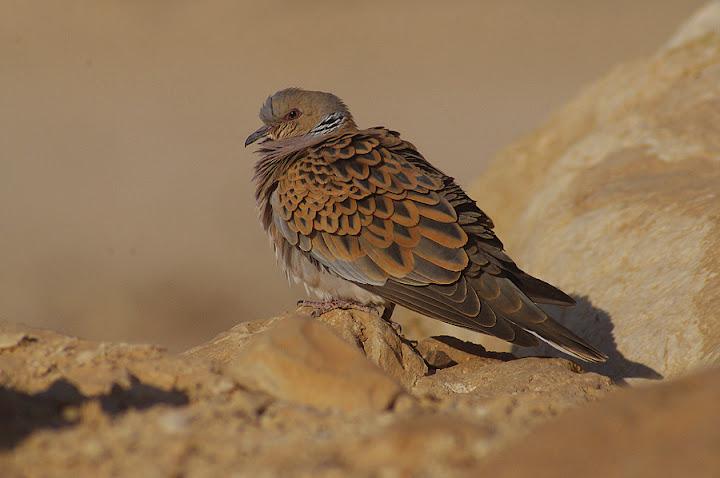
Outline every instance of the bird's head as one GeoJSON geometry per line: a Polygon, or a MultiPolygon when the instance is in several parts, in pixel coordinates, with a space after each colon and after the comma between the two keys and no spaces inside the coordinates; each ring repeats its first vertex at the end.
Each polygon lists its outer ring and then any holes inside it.
{"type": "Polygon", "coordinates": [[[351,114],[342,100],[333,94],[317,91],[308,91],[297,88],[288,88],[277,92],[268,98],[260,109],[259,115],[264,125],[249,136],[245,142],[245,147],[265,138],[273,140],[328,134],[341,129],[354,128],[355,124],[351,114]]]}

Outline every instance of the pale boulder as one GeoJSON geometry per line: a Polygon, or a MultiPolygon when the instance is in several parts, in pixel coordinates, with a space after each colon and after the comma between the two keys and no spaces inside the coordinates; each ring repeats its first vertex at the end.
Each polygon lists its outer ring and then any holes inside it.
{"type": "Polygon", "coordinates": [[[531,435],[510,445],[485,463],[476,472],[476,476],[491,476],[495,478],[579,476],[590,478],[629,476],[636,477],[720,477],[720,428],[715,414],[709,413],[720,401],[720,369],[714,369],[666,384],[615,393],[607,399],[567,414],[554,421],[541,426],[531,435]]]}
{"type": "MultiPolygon", "coordinates": [[[[319,316],[316,320],[329,327],[335,334],[364,355],[387,374],[399,382],[406,388],[412,387],[418,379],[427,373],[427,367],[421,356],[412,348],[408,342],[400,337],[391,324],[370,313],[353,309],[349,310],[336,309],[319,316]]],[[[235,359],[238,353],[260,336],[286,321],[308,318],[311,311],[309,308],[300,308],[296,311],[269,319],[241,323],[218,335],[209,341],[184,352],[185,356],[203,360],[210,360],[218,366],[222,366],[235,359]]]]}
{"type": "Polygon", "coordinates": [[[419,378],[425,375],[428,370],[424,360],[408,342],[387,321],[379,319],[376,315],[354,310],[335,310],[321,316],[317,319],[334,329],[333,331],[348,342],[354,344],[372,362],[381,368],[390,376],[402,383],[405,388],[411,388],[419,378]]]}
{"type": "Polygon", "coordinates": [[[403,391],[402,386],[365,358],[363,354],[339,337],[328,327],[318,321],[306,318],[295,317],[280,321],[272,328],[251,338],[244,348],[238,350],[236,356],[225,365],[224,373],[247,388],[264,392],[281,399],[322,409],[335,409],[349,412],[389,410],[403,391]]]}
{"type": "MultiPolygon", "coordinates": [[[[587,89],[536,132],[501,153],[470,190],[494,220],[509,252],[526,271],[562,288],[578,300],[578,307],[549,309],[562,322],[610,356],[606,365],[588,368],[620,379],[674,377],[701,365],[720,362],[720,130],[720,7],[713,2],[681,29],[668,46],[649,59],[619,67],[587,89]]],[[[517,353],[552,353],[545,348],[517,353]]]]}

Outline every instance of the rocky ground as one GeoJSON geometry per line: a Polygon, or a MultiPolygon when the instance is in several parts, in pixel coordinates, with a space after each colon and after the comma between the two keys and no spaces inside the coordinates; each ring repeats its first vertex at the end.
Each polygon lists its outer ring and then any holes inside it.
{"type": "Polygon", "coordinates": [[[475,475],[481,466],[501,476],[525,476],[540,465],[555,470],[574,470],[592,476],[624,470],[658,473],[658,463],[680,461],[698,470],[719,469],[720,430],[716,417],[707,415],[720,401],[720,371],[708,372],[686,381],[634,391],[622,391],[605,376],[583,372],[580,366],[560,358],[516,358],[511,355],[486,352],[482,347],[450,337],[431,337],[416,343],[406,342],[393,326],[374,315],[355,311],[333,311],[313,320],[301,310],[278,318],[242,324],[181,355],[171,355],[155,346],[97,343],[10,324],[0,326],[0,464],[4,476],[418,476],[475,475]],[[585,469],[597,452],[603,457],[594,467],[585,469]]]}

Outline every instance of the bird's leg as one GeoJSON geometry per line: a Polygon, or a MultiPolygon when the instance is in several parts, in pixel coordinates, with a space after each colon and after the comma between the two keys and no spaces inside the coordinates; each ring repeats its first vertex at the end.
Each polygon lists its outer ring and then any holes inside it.
{"type": "Polygon", "coordinates": [[[390,325],[395,331],[398,335],[402,335],[402,329],[400,324],[391,320],[395,308],[395,304],[391,302],[387,302],[384,308],[381,318],[389,323],[390,325]]]}
{"type": "Polygon", "coordinates": [[[297,307],[309,307],[313,308],[312,317],[318,317],[330,311],[337,309],[345,310],[352,309],[358,310],[370,313],[379,313],[375,307],[366,305],[359,302],[346,299],[332,299],[328,300],[320,300],[316,301],[310,300],[301,300],[297,302],[297,307]]]}
{"type": "Polygon", "coordinates": [[[391,322],[391,318],[393,314],[395,308],[395,304],[391,302],[388,302],[384,307],[384,309],[381,318],[389,322],[391,322]]]}

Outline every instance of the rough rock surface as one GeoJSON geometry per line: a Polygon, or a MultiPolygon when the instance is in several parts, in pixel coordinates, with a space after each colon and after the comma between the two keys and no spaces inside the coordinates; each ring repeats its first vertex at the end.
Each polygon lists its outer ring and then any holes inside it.
{"type": "Polygon", "coordinates": [[[714,412],[720,402],[720,370],[715,369],[669,384],[620,392],[604,401],[564,415],[556,421],[540,427],[529,437],[518,441],[488,460],[478,472],[478,476],[491,476],[495,478],[533,476],[537,478],[565,476],[602,477],[654,477],[658,476],[679,477],[720,477],[720,421],[714,412]]]}
{"type": "MultiPolygon", "coordinates": [[[[327,325],[339,336],[364,353],[364,355],[407,388],[412,387],[419,376],[425,375],[427,368],[426,364],[410,345],[399,336],[390,324],[385,321],[378,321],[373,314],[361,314],[343,310],[334,310],[319,317],[318,321],[327,325]]],[[[186,356],[193,357],[208,358],[218,365],[225,365],[236,358],[238,351],[250,345],[256,348],[253,337],[258,337],[258,333],[269,330],[290,319],[308,317],[309,310],[302,308],[296,312],[263,321],[240,323],[228,331],[220,334],[209,342],[185,352],[186,356]]],[[[306,335],[298,333],[292,335],[293,342],[287,348],[307,348],[308,342],[306,335]]]]}
{"type": "MultiPolygon", "coordinates": [[[[493,220],[510,253],[524,269],[562,288],[578,300],[578,307],[566,309],[548,308],[559,319],[610,356],[606,365],[590,369],[625,379],[653,379],[677,376],[700,365],[720,362],[720,134],[720,3],[714,1],[683,27],[666,46],[649,59],[618,67],[586,90],[535,133],[502,152],[470,190],[493,220]]],[[[455,333],[444,327],[432,326],[430,334],[455,333]]]]}
{"type": "Polygon", "coordinates": [[[251,339],[243,350],[223,368],[225,373],[246,387],[267,392],[278,398],[324,409],[333,408],[345,411],[389,410],[403,391],[402,386],[369,361],[357,350],[321,323],[310,319],[290,319],[281,321],[266,333],[251,339]]]}
{"type": "Polygon", "coordinates": [[[10,324],[0,325],[0,468],[5,476],[108,476],[176,476],[375,476],[381,472],[396,475],[442,475],[474,469],[487,457],[563,411],[599,399],[615,388],[605,376],[582,372],[578,366],[562,359],[516,359],[508,354],[486,353],[482,347],[447,337],[426,339],[415,347],[402,339],[391,325],[374,315],[356,311],[335,311],[313,320],[299,312],[269,320],[242,324],[183,355],[171,355],[154,346],[96,343],[10,324]]]}

